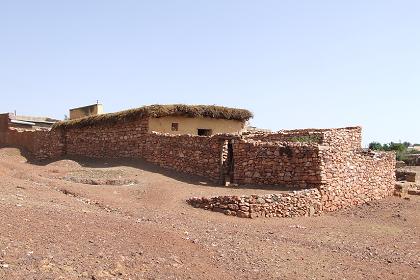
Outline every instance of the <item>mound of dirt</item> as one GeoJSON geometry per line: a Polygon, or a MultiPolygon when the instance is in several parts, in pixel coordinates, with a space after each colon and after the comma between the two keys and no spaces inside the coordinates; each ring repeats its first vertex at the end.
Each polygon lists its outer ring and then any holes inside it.
{"type": "Polygon", "coordinates": [[[91,185],[111,185],[116,186],[129,185],[133,185],[138,184],[137,180],[133,178],[129,178],[122,170],[114,170],[83,170],[71,172],[66,175],[62,179],[72,182],[91,185]]]}
{"type": "Polygon", "coordinates": [[[48,167],[63,168],[80,168],[81,166],[78,162],[71,160],[67,160],[67,159],[65,160],[61,160],[53,162],[47,165],[48,167]]]}

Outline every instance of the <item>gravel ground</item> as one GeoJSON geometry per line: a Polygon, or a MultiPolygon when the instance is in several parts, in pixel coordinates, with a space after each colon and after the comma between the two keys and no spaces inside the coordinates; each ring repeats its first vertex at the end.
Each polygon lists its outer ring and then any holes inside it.
{"type": "Polygon", "coordinates": [[[0,279],[262,279],[420,279],[420,197],[411,195],[409,200],[392,197],[358,207],[311,218],[280,219],[241,219],[190,207],[184,201],[191,196],[205,196],[229,194],[274,193],[269,189],[228,188],[213,186],[194,177],[184,177],[140,162],[63,160],[44,165],[29,164],[17,149],[4,148],[0,150],[0,279]],[[107,185],[107,180],[125,183],[107,185]],[[101,184],[89,184],[92,180],[101,184]]]}

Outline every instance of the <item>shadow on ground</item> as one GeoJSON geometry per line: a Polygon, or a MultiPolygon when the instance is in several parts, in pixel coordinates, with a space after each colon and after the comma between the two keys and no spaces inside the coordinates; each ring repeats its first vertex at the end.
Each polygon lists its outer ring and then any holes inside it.
{"type": "MultiPolygon", "coordinates": [[[[40,166],[46,166],[50,164],[64,160],[71,160],[86,168],[96,168],[100,169],[118,167],[129,167],[149,172],[163,175],[178,181],[190,184],[220,188],[227,188],[226,186],[203,177],[198,176],[185,173],[179,172],[150,163],[142,159],[118,158],[93,158],[77,156],[78,157],[70,156],[66,156],[51,160],[38,160],[33,157],[30,152],[24,149],[8,146],[10,147],[0,147],[0,148],[17,148],[29,164],[40,166]]],[[[240,186],[232,186],[231,189],[239,189],[272,190],[278,192],[287,192],[291,191],[302,190],[302,188],[282,186],[270,186],[248,185],[242,185],[240,186]]]]}

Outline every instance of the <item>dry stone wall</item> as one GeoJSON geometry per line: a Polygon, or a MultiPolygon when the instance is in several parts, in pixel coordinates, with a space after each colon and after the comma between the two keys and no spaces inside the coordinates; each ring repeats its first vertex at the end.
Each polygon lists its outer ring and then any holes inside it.
{"type": "Polygon", "coordinates": [[[417,173],[413,170],[405,169],[397,169],[396,172],[396,180],[399,181],[416,182],[417,173]]]}
{"type": "Polygon", "coordinates": [[[34,131],[25,131],[14,129],[9,129],[4,135],[3,140],[4,138],[4,145],[11,146],[16,146],[24,149],[32,153],[35,151],[34,136],[34,131]]]}
{"type": "Polygon", "coordinates": [[[34,159],[39,160],[46,160],[55,159],[60,157],[64,155],[64,151],[63,136],[60,131],[47,131],[43,130],[25,131],[20,130],[16,129],[9,129],[2,133],[3,135],[0,145],[7,146],[11,146],[18,147],[26,151],[30,152],[34,159]]]}
{"type": "Polygon", "coordinates": [[[384,152],[380,153],[376,152],[365,152],[360,149],[355,151],[342,151],[329,147],[321,151],[322,164],[321,166],[323,181],[324,184],[320,188],[322,196],[323,211],[334,211],[334,210],[364,203],[372,200],[379,199],[392,195],[395,184],[395,154],[392,152],[384,152]]]}
{"type": "Polygon", "coordinates": [[[305,143],[269,142],[265,142],[249,140],[239,140],[234,142],[234,182],[238,184],[275,185],[293,187],[308,188],[321,185],[320,161],[318,145],[305,143]]]}
{"type": "Polygon", "coordinates": [[[324,211],[331,211],[392,195],[395,183],[395,153],[366,152],[361,149],[361,127],[324,130],[299,130],[263,135],[249,135],[242,138],[230,135],[219,135],[210,137],[148,133],[148,119],[144,119],[111,125],[96,125],[91,127],[56,129],[49,131],[22,131],[8,128],[5,115],[0,115],[0,145],[16,146],[27,150],[40,160],[59,158],[64,155],[97,158],[140,158],[163,167],[190,174],[201,176],[213,181],[221,181],[223,162],[226,157],[226,140],[233,141],[233,182],[239,184],[282,186],[310,189],[309,190],[265,196],[195,198],[188,201],[194,206],[243,217],[274,216],[285,217],[314,215],[324,211]]]}
{"type": "Polygon", "coordinates": [[[9,114],[0,114],[0,146],[2,145],[6,145],[6,135],[9,128],[8,121],[9,123],[9,114]]]}
{"type": "Polygon", "coordinates": [[[144,159],[150,162],[166,168],[170,168],[180,172],[187,173],[204,177],[214,181],[220,181],[221,158],[224,141],[217,136],[209,137],[204,137],[188,135],[174,135],[153,133],[147,136],[146,147],[144,154],[144,159]]]}
{"type": "MultiPolygon", "coordinates": [[[[395,154],[391,152],[374,152],[361,150],[361,131],[360,127],[351,128],[311,131],[312,135],[323,132],[317,139],[322,139],[321,143],[290,143],[278,142],[284,140],[283,135],[278,134],[260,138],[256,141],[249,140],[236,141],[234,146],[235,166],[235,179],[238,183],[286,185],[308,187],[312,185],[317,187],[316,197],[320,198],[319,207],[315,208],[317,213],[324,211],[333,211],[338,209],[360,204],[392,195],[395,184],[395,154]],[[295,170],[289,176],[284,177],[285,171],[295,170]],[[286,158],[277,149],[288,151],[286,158]],[[265,174],[265,178],[260,174],[265,174]]],[[[196,207],[212,210],[242,217],[251,217],[251,212],[246,213],[246,207],[235,211],[238,207],[234,205],[244,206],[244,197],[214,197],[212,198],[192,198],[188,202],[196,207]]],[[[287,209],[297,209],[292,205],[285,208],[266,203],[260,206],[261,212],[253,216],[278,216],[287,216],[291,213],[287,209]],[[272,211],[266,209],[277,209],[272,211]]],[[[312,195],[310,201],[306,200],[298,192],[299,201],[303,201],[307,205],[313,205],[312,195]]],[[[309,135],[308,130],[300,133],[290,132],[287,137],[293,134],[301,137],[309,135]]],[[[296,211],[293,216],[307,215],[307,211],[296,211]]],[[[264,200],[260,199],[261,205],[264,200]]]]}
{"type": "Polygon", "coordinates": [[[190,174],[201,176],[216,182],[220,182],[221,155],[224,141],[220,136],[206,137],[186,135],[174,135],[154,133],[148,133],[148,119],[139,119],[139,120],[111,125],[99,125],[88,127],[78,128],[54,129],[50,131],[21,131],[10,129],[6,126],[0,132],[0,145],[8,145],[22,148],[32,153],[35,159],[40,160],[54,159],[65,155],[70,156],[79,156],[93,158],[140,158],[163,167],[190,174]]]}
{"type": "Polygon", "coordinates": [[[52,131],[33,131],[34,137],[34,149],[33,154],[36,160],[48,160],[57,159],[65,155],[65,136],[62,130],[54,130],[52,131]]]}
{"type": "Polygon", "coordinates": [[[247,135],[244,136],[245,139],[250,140],[260,141],[267,142],[311,142],[321,144],[323,141],[323,133],[318,130],[312,130],[308,129],[306,130],[285,130],[277,132],[269,133],[259,133],[247,135]]]}
{"type": "Polygon", "coordinates": [[[262,133],[252,134],[244,136],[244,139],[267,142],[292,142],[315,143],[322,145],[331,146],[344,150],[360,149],[362,144],[362,127],[345,127],[347,128],[325,129],[309,129],[287,130],[271,133],[262,133]]]}
{"type": "Polygon", "coordinates": [[[202,198],[194,197],[186,201],[194,207],[224,213],[224,214],[244,218],[271,217],[287,217],[310,216],[319,215],[321,212],[321,195],[318,189],[306,189],[308,190],[297,191],[289,193],[285,193],[262,195],[238,196],[222,196],[209,198],[201,197],[202,198]]]}
{"type": "Polygon", "coordinates": [[[77,128],[71,128],[65,130],[65,136],[66,154],[70,156],[81,156],[95,158],[138,158],[142,157],[148,129],[148,123],[146,119],[141,119],[136,121],[128,122],[122,124],[120,123],[112,125],[98,125],[91,127],[77,128]]]}
{"type": "Polygon", "coordinates": [[[343,151],[359,151],[362,147],[362,127],[346,127],[348,128],[328,129],[323,131],[323,140],[321,144],[325,146],[329,146],[336,150],[343,151]]]}

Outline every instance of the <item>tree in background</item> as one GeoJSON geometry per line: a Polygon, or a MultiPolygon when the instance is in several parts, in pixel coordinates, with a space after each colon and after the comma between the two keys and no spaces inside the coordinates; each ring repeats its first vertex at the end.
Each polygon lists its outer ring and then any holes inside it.
{"type": "Polygon", "coordinates": [[[382,144],[378,142],[371,142],[369,145],[369,149],[373,150],[382,151],[395,151],[397,160],[403,160],[407,159],[407,155],[413,152],[410,150],[409,152],[408,148],[412,144],[408,142],[398,143],[393,142],[382,144]]]}
{"type": "Polygon", "coordinates": [[[409,142],[403,142],[403,145],[407,148],[413,145],[409,142]]]}
{"type": "Polygon", "coordinates": [[[384,150],[382,144],[378,142],[371,142],[369,145],[369,149],[374,150],[382,151],[384,150]]]}

